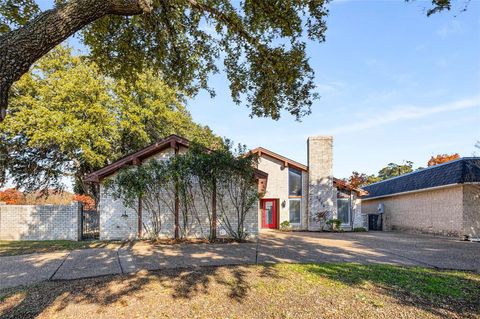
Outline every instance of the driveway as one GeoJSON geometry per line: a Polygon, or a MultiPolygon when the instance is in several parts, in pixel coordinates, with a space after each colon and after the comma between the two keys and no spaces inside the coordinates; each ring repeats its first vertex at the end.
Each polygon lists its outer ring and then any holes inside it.
{"type": "Polygon", "coordinates": [[[480,272],[480,243],[462,242],[457,240],[430,236],[388,232],[346,233],[323,233],[266,231],[261,234],[259,243],[231,244],[201,244],[153,245],[143,242],[126,243],[118,249],[100,248],[76,250],[65,252],[34,254],[19,256],[0,257],[0,288],[30,284],[47,280],[62,280],[135,272],[143,269],[152,270],[168,268],[247,264],[262,263],[293,262],[309,263],[338,262],[378,263],[411,266],[421,266],[450,269],[470,270],[480,272]]]}

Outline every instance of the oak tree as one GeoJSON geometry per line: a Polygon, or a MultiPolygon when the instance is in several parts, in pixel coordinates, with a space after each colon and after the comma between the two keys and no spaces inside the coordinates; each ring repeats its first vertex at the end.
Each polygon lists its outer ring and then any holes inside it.
{"type": "Polygon", "coordinates": [[[72,55],[71,49],[60,46],[38,61],[31,71],[16,83],[12,91],[9,115],[0,125],[0,171],[2,177],[7,173],[15,186],[30,192],[39,190],[62,189],[65,184],[65,176],[75,179],[75,191],[79,193],[88,193],[92,191],[82,180],[83,176],[121,157],[138,150],[160,139],[172,134],[178,134],[209,147],[222,142],[209,128],[195,123],[175,92],[150,71],[137,75],[135,82],[128,84],[123,80],[115,80],[102,74],[96,64],[81,56],[72,55]]]}
{"type": "MultiPolygon", "coordinates": [[[[63,41],[81,30],[84,42],[101,69],[112,75],[129,78],[139,71],[149,68],[168,84],[188,94],[195,94],[200,88],[212,91],[207,84],[209,75],[218,71],[217,60],[222,60],[230,85],[230,90],[234,101],[238,103],[243,99],[251,107],[252,115],[278,119],[283,109],[298,118],[309,113],[312,101],[315,97],[313,78],[314,74],[306,54],[306,39],[324,42],[326,29],[327,4],[330,0],[246,0],[239,3],[227,0],[56,0],[53,9],[41,11],[35,0],[0,0],[0,71],[0,121],[5,118],[10,87],[39,59],[63,41]]],[[[432,5],[427,14],[450,9],[452,0],[431,0],[432,5]]]]}

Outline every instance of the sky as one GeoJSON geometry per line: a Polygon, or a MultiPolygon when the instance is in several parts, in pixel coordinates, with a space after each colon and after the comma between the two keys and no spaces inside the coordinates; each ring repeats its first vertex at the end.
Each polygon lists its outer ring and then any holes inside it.
{"type": "Polygon", "coordinates": [[[348,177],[353,170],[373,175],[390,162],[400,163],[405,160],[413,161],[415,166],[424,166],[433,154],[458,152],[463,158],[480,152],[474,145],[480,138],[480,0],[472,0],[466,12],[461,12],[462,4],[453,10],[427,17],[424,11],[429,2],[419,0],[407,3],[401,0],[334,0],[329,4],[328,29],[325,43],[308,42],[308,55],[316,75],[315,82],[321,98],[313,103],[311,115],[304,117],[300,123],[291,115],[285,113],[279,121],[263,118],[249,118],[250,110],[244,105],[232,103],[225,74],[221,73],[212,77],[210,83],[218,95],[212,99],[205,91],[189,101],[187,106],[196,122],[209,126],[215,133],[252,148],[261,146],[302,163],[307,163],[307,136],[334,135],[334,175],[339,178],[348,177]]]}

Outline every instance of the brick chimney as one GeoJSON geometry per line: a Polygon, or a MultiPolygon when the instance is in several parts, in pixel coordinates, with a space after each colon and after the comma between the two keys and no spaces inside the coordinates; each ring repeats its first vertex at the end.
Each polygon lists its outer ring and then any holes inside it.
{"type": "Polygon", "coordinates": [[[335,209],[336,193],[333,184],[333,136],[315,136],[309,137],[307,142],[308,146],[309,191],[308,204],[308,230],[320,230],[320,224],[315,221],[316,213],[320,211],[329,211],[328,219],[333,217],[331,216],[336,216],[335,209]]]}

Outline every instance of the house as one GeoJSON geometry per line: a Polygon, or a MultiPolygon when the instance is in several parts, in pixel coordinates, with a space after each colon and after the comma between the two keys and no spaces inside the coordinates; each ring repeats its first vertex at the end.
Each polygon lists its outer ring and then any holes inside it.
{"type": "MultiPolygon", "coordinates": [[[[260,147],[251,152],[259,154],[259,161],[255,173],[259,192],[264,196],[248,213],[245,227],[252,236],[256,236],[261,228],[277,228],[285,219],[297,230],[320,230],[320,224],[315,219],[315,211],[328,211],[328,218],[338,218],[342,220],[342,227],[347,230],[357,227],[366,227],[366,219],[361,214],[360,201],[359,197],[365,194],[362,190],[353,188],[343,181],[333,178],[332,173],[333,154],[332,137],[311,137],[308,141],[309,165],[306,166],[260,147]]],[[[85,182],[98,183],[100,190],[100,197],[97,209],[100,214],[100,239],[128,239],[140,237],[144,232],[144,225],[148,221],[142,211],[142,204],[140,199],[136,210],[124,206],[121,199],[114,199],[103,184],[106,178],[113,177],[122,168],[134,165],[141,165],[151,159],[163,160],[184,153],[189,147],[189,141],[176,135],[172,135],[133,154],[127,156],[85,177],[85,182]]],[[[209,231],[206,214],[200,212],[201,216],[194,228],[193,236],[205,236],[205,231],[209,231]]],[[[162,236],[173,237],[174,227],[173,216],[164,216],[162,236]]],[[[225,235],[225,231],[218,222],[217,234],[225,235]]],[[[232,208],[231,215],[236,214],[232,208]]]]}
{"type": "Polygon", "coordinates": [[[463,158],[427,168],[369,185],[363,188],[369,193],[362,201],[362,209],[369,217],[369,228],[378,228],[382,230],[401,230],[464,237],[480,237],[480,157],[463,158]]]}
{"type": "MultiPolygon", "coordinates": [[[[173,157],[186,152],[190,144],[188,140],[176,135],[169,136],[141,150],[120,159],[84,177],[85,182],[98,184],[99,190],[99,200],[96,208],[100,215],[99,227],[100,239],[105,240],[114,240],[132,239],[145,236],[147,232],[147,226],[152,223],[140,197],[137,208],[125,207],[122,200],[114,198],[105,183],[108,178],[114,178],[120,169],[128,167],[141,165],[153,159],[158,160],[167,160],[173,157]]],[[[159,235],[163,237],[173,238],[178,227],[183,227],[183,220],[176,220],[175,215],[179,216],[179,204],[175,203],[175,214],[166,213],[161,217],[162,229],[159,235]]],[[[192,230],[191,237],[208,237],[209,227],[208,213],[205,209],[198,212],[199,216],[195,220],[191,220],[189,226],[192,230]]],[[[244,225],[246,231],[254,238],[258,233],[258,208],[256,204],[247,214],[244,225]]],[[[260,194],[264,189],[267,183],[267,174],[257,169],[255,175],[260,194]]],[[[228,215],[235,216],[236,212],[231,202],[224,204],[229,210],[228,215]]],[[[217,233],[221,236],[227,235],[220,223],[217,223],[217,233]]]]}
{"type": "Polygon", "coordinates": [[[327,219],[341,219],[341,227],[345,230],[351,230],[355,228],[366,227],[366,218],[362,215],[360,198],[367,193],[363,190],[355,188],[344,181],[333,177],[333,136],[317,136],[309,137],[307,143],[308,165],[304,165],[261,147],[251,150],[259,156],[258,169],[268,174],[268,182],[264,196],[260,201],[259,218],[259,224],[261,228],[278,228],[283,222],[288,221],[291,227],[296,230],[319,230],[322,226],[317,219],[317,213],[323,211],[328,212],[327,219]]]}

